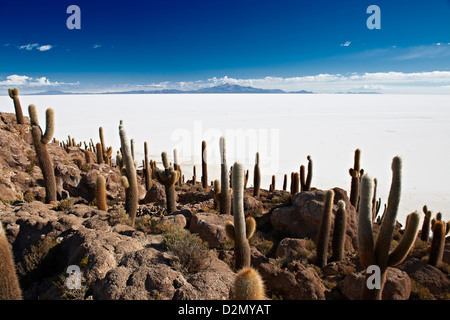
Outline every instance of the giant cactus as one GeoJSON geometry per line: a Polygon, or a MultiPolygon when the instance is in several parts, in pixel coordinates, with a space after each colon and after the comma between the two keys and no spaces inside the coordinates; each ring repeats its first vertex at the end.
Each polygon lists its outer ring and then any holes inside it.
{"type": "Polygon", "coordinates": [[[0,223],[0,300],[22,300],[22,292],[19,283],[14,262],[12,250],[11,246],[6,236],[5,231],[1,222],[0,223]]]}
{"type": "Polygon", "coordinates": [[[356,208],[357,208],[358,202],[360,183],[360,170],[361,172],[360,163],[361,153],[360,149],[356,149],[354,155],[354,167],[349,169],[349,173],[351,177],[351,184],[350,199],[350,203],[356,208]]]}
{"type": "Polygon", "coordinates": [[[206,141],[202,141],[202,178],[201,176],[202,187],[206,189],[208,186],[208,179],[207,160],[207,146],[206,141]]]}
{"type": "Polygon", "coordinates": [[[41,169],[43,175],[46,194],[45,198],[46,204],[57,200],[57,194],[54,170],[51,158],[47,148],[47,145],[51,140],[53,136],[55,123],[54,118],[54,113],[53,109],[49,108],[46,111],[46,127],[44,135],[39,124],[36,108],[32,103],[29,107],[29,112],[32,131],[33,143],[37,157],[39,166],[41,169]]]}
{"type": "Polygon", "coordinates": [[[326,192],[325,196],[325,200],[323,209],[318,237],[317,242],[317,252],[316,263],[319,267],[323,268],[327,263],[329,237],[331,225],[331,217],[333,208],[334,198],[334,191],[330,189],[326,192]]]}
{"type": "Polygon", "coordinates": [[[233,286],[232,295],[232,300],[266,300],[265,286],[261,276],[257,270],[250,267],[247,267],[240,270],[236,275],[233,286]]]}
{"type": "Polygon", "coordinates": [[[428,264],[429,264],[435,267],[442,262],[444,252],[445,244],[445,238],[449,231],[449,224],[446,225],[443,221],[433,219],[433,223],[432,227],[433,235],[431,243],[430,251],[429,255],[428,264]]]}
{"type": "Polygon", "coordinates": [[[164,169],[155,168],[154,170],[156,179],[165,187],[166,198],[167,214],[173,213],[176,209],[176,196],[175,185],[179,178],[179,172],[174,169],[174,167],[169,164],[168,158],[166,152],[162,152],[161,157],[162,155],[162,161],[164,169]]]}
{"type": "Polygon", "coordinates": [[[401,240],[395,249],[391,252],[389,252],[394,233],[401,192],[401,157],[395,156],[392,162],[392,181],[388,199],[388,203],[377,240],[375,243],[372,227],[372,210],[373,188],[373,179],[365,173],[361,181],[358,213],[359,217],[358,228],[358,247],[361,263],[365,269],[372,265],[378,266],[380,271],[380,287],[371,289],[364,282],[363,299],[374,300],[381,300],[383,287],[386,279],[386,272],[388,267],[396,266],[404,260],[413,246],[418,233],[420,217],[418,213],[414,212],[408,215],[407,223],[401,240]]]}
{"type": "Polygon", "coordinates": [[[239,270],[242,268],[250,266],[250,249],[249,240],[253,235],[256,228],[256,221],[251,217],[245,219],[244,208],[244,172],[243,165],[237,161],[233,166],[233,181],[234,185],[233,192],[233,209],[234,223],[229,221],[226,223],[225,230],[228,237],[229,238],[234,241],[235,269],[239,270]]]}
{"type": "Polygon", "coordinates": [[[151,172],[152,170],[149,163],[148,152],[148,145],[146,141],[144,143],[144,159],[143,172],[145,179],[145,187],[147,192],[151,187],[152,187],[153,183],[151,179],[151,172]]]}
{"type": "Polygon", "coordinates": [[[179,175],[178,181],[176,183],[177,185],[181,185],[182,183],[182,178],[181,180],[182,174],[182,172],[180,164],[179,165],[178,153],[177,149],[174,149],[173,151],[174,161],[173,165],[174,169],[179,173],[178,177],[179,175]]]}
{"type": "Polygon", "coordinates": [[[332,243],[332,252],[333,250],[332,259],[334,261],[339,261],[344,258],[345,240],[346,231],[347,227],[347,218],[345,204],[344,200],[338,200],[338,209],[335,216],[334,225],[334,229],[332,243]]]}
{"type": "Polygon", "coordinates": [[[222,136],[220,139],[220,143],[221,165],[221,185],[220,214],[230,214],[231,210],[231,200],[229,184],[228,168],[226,160],[226,139],[222,136]]]}
{"type": "Polygon", "coordinates": [[[126,211],[130,218],[131,222],[131,226],[134,227],[138,204],[138,188],[136,168],[135,163],[132,156],[130,147],[126,132],[123,126],[122,121],[119,127],[120,142],[121,140],[122,158],[121,160],[125,166],[122,170],[124,174],[121,179],[127,181],[122,182],[123,186],[127,186],[126,191],[126,211]]]}
{"type": "Polygon", "coordinates": [[[18,88],[13,88],[15,89],[9,88],[8,91],[10,97],[13,101],[16,115],[16,119],[18,124],[25,124],[22,110],[19,98],[19,92],[18,88]]]}
{"type": "Polygon", "coordinates": [[[261,176],[260,167],[260,156],[258,151],[256,154],[254,172],[254,184],[253,195],[254,197],[258,197],[260,193],[261,176]]]}

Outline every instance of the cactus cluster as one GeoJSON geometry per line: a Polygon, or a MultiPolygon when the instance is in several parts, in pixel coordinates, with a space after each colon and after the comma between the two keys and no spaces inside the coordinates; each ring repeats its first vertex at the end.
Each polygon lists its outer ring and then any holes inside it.
{"type": "Polygon", "coordinates": [[[299,175],[300,183],[300,191],[309,191],[311,190],[311,186],[313,173],[313,163],[312,159],[310,155],[307,156],[308,164],[308,169],[306,174],[305,170],[305,166],[303,165],[300,166],[300,177],[299,175]]]}

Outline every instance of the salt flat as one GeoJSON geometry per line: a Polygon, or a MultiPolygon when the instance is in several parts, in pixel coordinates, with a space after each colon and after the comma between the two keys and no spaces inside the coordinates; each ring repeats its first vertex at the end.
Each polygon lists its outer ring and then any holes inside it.
{"type": "MultiPolygon", "coordinates": [[[[398,220],[404,222],[405,215],[426,205],[435,213],[441,210],[445,220],[450,220],[450,165],[450,96],[440,95],[295,94],[152,94],[146,95],[72,95],[50,96],[21,96],[22,106],[26,115],[29,103],[36,104],[42,124],[45,120],[45,109],[51,107],[55,109],[56,123],[55,137],[59,140],[65,140],[69,134],[78,141],[89,140],[99,141],[98,126],[104,127],[106,143],[112,146],[115,154],[120,144],[118,133],[119,120],[123,120],[129,137],[135,139],[136,157],[139,162],[143,157],[143,143],[148,140],[151,158],[160,161],[160,153],[166,150],[171,157],[173,148],[177,148],[186,179],[191,179],[193,163],[197,166],[197,179],[201,174],[201,141],[206,140],[208,144],[209,179],[220,178],[218,140],[222,134],[227,138],[228,165],[237,160],[242,161],[250,172],[249,186],[252,186],[254,158],[255,151],[261,152],[262,188],[268,188],[274,173],[277,179],[276,189],[281,189],[283,174],[298,171],[301,164],[307,165],[306,155],[311,155],[314,162],[313,187],[325,189],[337,186],[350,191],[350,179],[348,170],[353,164],[353,155],[356,148],[362,149],[361,167],[368,173],[378,179],[378,195],[386,202],[391,179],[390,162],[395,155],[403,157],[403,189],[398,220]]],[[[14,112],[12,101],[8,96],[0,96],[0,104],[2,112],[14,112]]]]}

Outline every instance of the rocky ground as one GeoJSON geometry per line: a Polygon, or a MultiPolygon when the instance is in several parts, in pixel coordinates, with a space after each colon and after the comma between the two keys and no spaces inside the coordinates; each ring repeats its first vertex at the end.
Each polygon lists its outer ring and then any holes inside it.
{"type": "MultiPolygon", "coordinates": [[[[95,163],[86,164],[84,150],[77,147],[62,148],[57,142],[48,145],[55,169],[59,201],[51,204],[43,204],[45,196],[41,171],[36,160],[28,125],[17,125],[14,114],[0,113],[0,218],[12,246],[24,299],[139,299],[188,300],[198,299],[219,300],[229,299],[235,273],[232,243],[227,240],[224,227],[227,220],[233,220],[231,215],[220,215],[214,207],[214,193],[211,188],[203,189],[199,183],[186,183],[177,187],[177,211],[166,216],[164,187],[155,181],[152,188],[146,193],[142,177],[142,172],[138,170],[140,201],[135,228],[130,227],[128,217],[124,210],[124,191],[119,182],[120,173],[117,167],[95,163]],[[97,174],[105,175],[107,183],[108,211],[96,209],[94,197],[97,174]],[[78,265],[82,272],[82,285],[80,290],[70,290],[65,286],[67,266],[78,265]]],[[[258,229],[251,239],[252,265],[263,276],[269,299],[300,300],[327,300],[360,299],[364,276],[357,252],[357,213],[350,203],[345,189],[335,188],[335,212],[338,200],[344,200],[347,210],[346,255],[344,261],[330,261],[323,269],[314,265],[316,237],[318,233],[325,191],[316,189],[291,196],[289,192],[262,190],[260,197],[253,198],[252,188],[247,188],[244,202],[246,215],[255,217],[258,229]]],[[[417,239],[414,249],[403,263],[389,270],[383,295],[383,299],[450,299],[450,240],[447,236],[444,262],[436,268],[427,264],[428,244],[417,239]]],[[[400,222],[393,241],[398,242],[403,230],[400,222]]]]}

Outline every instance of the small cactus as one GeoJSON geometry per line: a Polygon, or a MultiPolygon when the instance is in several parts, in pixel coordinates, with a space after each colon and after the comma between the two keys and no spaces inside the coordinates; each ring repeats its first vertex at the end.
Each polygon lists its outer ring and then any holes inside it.
{"type": "Polygon", "coordinates": [[[53,109],[49,108],[46,111],[46,129],[44,135],[39,124],[36,108],[32,103],[29,107],[29,112],[32,131],[33,143],[37,157],[39,166],[41,169],[43,175],[46,194],[45,198],[46,204],[57,200],[57,194],[54,170],[51,158],[47,148],[47,145],[51,140],[53,136],[55,124],[54,117],[54,113],[53,109]]]}
{"type": "Polygon", "coordinates": [[[292,175],[291,188],[291,194],[293,195],[299,192],[300,190],[300,179],[299,174],[298,172],[294,172],[292,175]]]}
{"type": "Polygon", "coordinates": [[[284,174],[283,187],[283,191],[286,191],[287,185],[287,174],[284,174]]]}
{"type": "Polygon", "coordinates": [[[329,237],[331,225],[331,217],[333,208],[334,196],[334,191],[330,189],[326,192],[325,197],[325,201],[323,209],[317,243],[317,258],[316,263],[319,267],[323,268],[327,263],[328,247],[329,241],[329,237]]]}
{"type": "Polygon", "coordinates": [[[176,196],[175,185],[179,178],[179,172],[175,170],[173,166],[170,165],[167,156],[166,152],[162,152],[161,157],[162,155],[162,160],[164,169],[155,168],[154,170],[156,179],[165,187],[166,199],[167,213],[170,214],[176,211],[176,196]]]}
{"type": "Polygon", "coordinates": [[[357,208],[358,202],[360,183],[360,170],[361,172],[360,163],[361,153],[360,149],[356,149],[354,155],[354,167],[349,169],[349,173],[351,177],[351,182],[350,203],[356,208],[357,208]]]}
{"type": "Polygon", "coordinates": [[[99,141],[96,145],[96,149],[97,161],[98,164],[104,164],[103,156],[102,147],[100,142],[99,141]]]}
{"type": "Polygon", "coordinates": [[[220,143],[221,165],[221,188],[220,211],[221,214],[230,214],[231,210],[231,200],[229,184],[228,168],[226,160],[226,142],[225,137],[222,136],[220,139],[220,143]]]}
{"type": "Polygon", "coordinates": [[[22,292],[19,283],[17,275],[11,246],[6,236],[5,231],[1,222],[0,223],[0,300],[22,300],[22,292]]]}
{"type": "Polygon", "coordinates": [[[206,141],[202,141],[202,176],[201,178],[202,186],[205,190],[208,186],[208,179],[207,160],[207,146],[206,141]]]}
{"type": "Polygon", "coordinates": [[[257,270],[250,267],[245,267],[238,272],[235,278],[232,293],[233,291],[232,298],[234,300],[266,300],[265,286],[261,276],[257,270]]]}
{"type": "Polygon", "coordinates": [[[388,203],[386,211],[384,215],[376,243],[375,242],[372,229],[372,219],[373,179],[366,174],[362,175],[360,190],[358,217],[358,249],[361,263],[365,269],[371,265],[378,265],[381,275],[381,284],[380,288],[370,289],[364,284],[363,299],[376,300],[381,300],[383,287],[386,279],[386,271],[388,267],[396,266],[404,260],[413,246],[418,233],[420,217],[418,213],[414,212],[408,215],[407,222],[402,238],[396,248],[391,252],[389,252],[394,232],[400,199],[401,191],[401,169],[402,165],[401,158],[397,156],[392,160],[392,181],[388,199],[388,203]]]}
{"type": "Polygon", "coordinates": [[[260,167],[260,159],[259,152],[257,152],[256,155],[254,171],[254,184],[253,195],[254,197],[258,197],[260,193],[261,176],[260,167]]]}
{"type": "Polygon", "coordinates": [[[429,264],[435,267],[439,265],[442,261],[445,245],[445,238],[449,231],[448,224],[446,229],[446,224],[440,220],[436,220],[433,224],[433,235],[431,243],[430,251],[429,255],[428,264],[429,264]]]}
{"type": "Polygon", "coordinates": [[[306,177],[305,186],[305,190],[303,191],[310,191],[311,189],[312,180],[313,172],[313,163],[312,159],[310,155],[307,156],[308,164],[308,172],[306,177]]]}
{"type": "Polygon", "coordinates": [[[153,183],[151,179],[151,172],[152,170],[149,163],[148,152],[148,145],[146,141],[144,143],[144,160],[143,171],[145,179],[145,187],[147,192],[151,187],[152,187],[153,183]]]}
{"type": "Polygon", "coordinates": [[[332,243],[332,249],[333,253],[332,258],[333,261],[341,261],[344,257],[345,241],[347,217],[346,213],[345,202],[342,200],[338,200],[338,209],[335,216],[334,225],[334,229],[332,243]]]}
{"type": "Polygon", "coordinates": [[[217,179],[215,179],[213,184],[214,194],[214,209],[216,209],[217,210],[220,204],[220,200],[221,186],[220,181],[217,179]]]}
{"type": "Polygon", "coordinates": [[[106,190],[106,180],[104,176],[99,174],[97,177],[96,182],[95,195],[95,199],[96,205],[99,210],[107,211],[106,190]]]}
{"type": "Polygon", "coordinates": [[[423,212],[425,216],[423,222],[420,236],[421,240],[427,242],[429,241],[429,237],[431,224],[431,219],[432,213],[425,204],[423,207],[423,212]]]}
{"type": "Polygon", "coordinates": [[[10,97],[13,101],[16,115],[16,119],[18,124],[25,124],[24,118],[20,102],[19,97],[19,89],[17,88],[11,89],[13,88],[9,88],[8,91],[10,97]]]}

